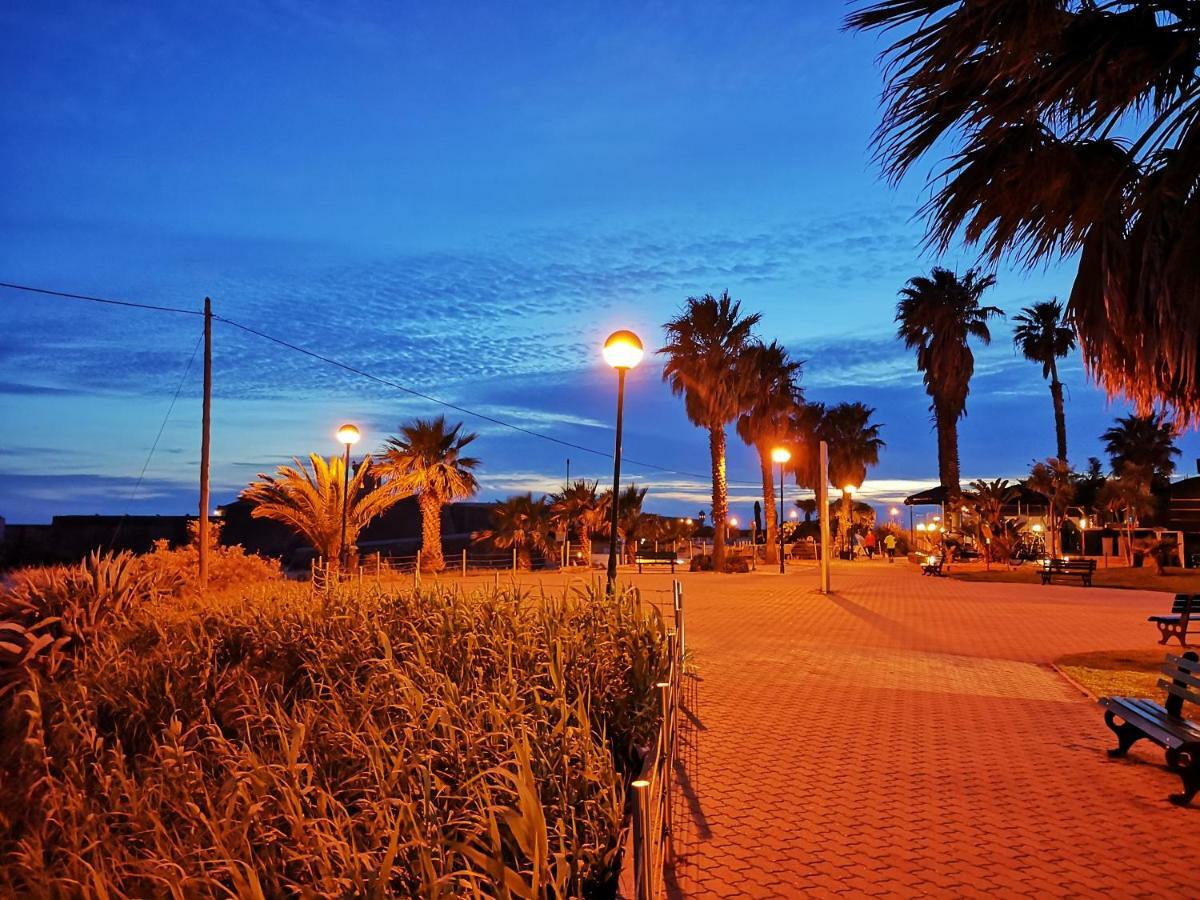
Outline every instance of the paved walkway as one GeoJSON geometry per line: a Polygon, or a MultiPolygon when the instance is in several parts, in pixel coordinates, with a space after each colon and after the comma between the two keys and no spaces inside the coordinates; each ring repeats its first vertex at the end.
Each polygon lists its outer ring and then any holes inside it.
{"type": "MultiPolygon", "coordinates": [[[[676,817],[677,862],[670,895],[692,897],[880,895],[1198,896],[1200,809],[1176,809],[1164,799],[1180,783],[1162,767],[1162,752],[1143,742],[1126,761],[1109,761],[1103,750],[1114,742],[1098,708],[1046,665],[1062,653],[1109,648],[1153,647],[1155,633],[1144,617],[1164,605],[1163,594],[1111,590],[970,583],[922,577],[907,563],[844,563],[834,569],[834,595],[815,593],[815,574],[684,575],[689,642],[696,664],[680,777],[684,789],[676,817]]],[[[645,575],[637,580],[647,591],[669,585],[669,577],[645,575]]]]}

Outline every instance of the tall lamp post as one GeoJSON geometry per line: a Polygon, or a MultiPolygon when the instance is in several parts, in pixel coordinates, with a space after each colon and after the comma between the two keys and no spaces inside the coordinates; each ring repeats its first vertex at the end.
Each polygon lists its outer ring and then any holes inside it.
{"type": "Polygon", "coordinates": [[[779,570],[781,575],[785,573],[784,540],[784,493],[785,489],[784,464],[790,461],[791,456],[790,451],[783,447],[775,447],[771,453],[772,460],[779,464],[780,486],[779,504],[780,503],[778,528],[779,534],[779,570]]]}
{"type": "Polygon", "coordinates": [[[337,432],[337,440],[344,444],[343,492],[341,518],[341,538],[340,543],[339,570],[344,573],[348,564],[348,555],[346,543],[348,504],[348,488],[350,461],[350,447],[360,439],[360,431],[355,425],[347,423],[341,426],[337,432]]]}
{"type": "Polygon", "coordinates": [[[623,423],[623,398],[626,372],[641,361],[644,351],[643,346],[637,335],[627,330],[620,330],[610,335],[604,344],[603,355],[606,362],[618,371],[618,384],[613,485],[611,508],[610,541],[607,575],[609,595],[615,593],[617,570],[618,511],[620,487],[620,471],[623,423]]]}

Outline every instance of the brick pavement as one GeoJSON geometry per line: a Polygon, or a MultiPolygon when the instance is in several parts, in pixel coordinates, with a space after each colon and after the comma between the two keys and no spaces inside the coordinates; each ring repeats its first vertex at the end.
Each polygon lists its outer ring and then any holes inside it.
{"type": "MultiPolygon", "coordinates": [[[[848,895],[1198,896],[1196,864],[1200,841],[1200,809],[1177,809],[1164,799],[1179,783],[1162,765],[1162,752],[1142,742],[1126,761],[1109,761],[1103,751],[1114,742],[1098,708],[1047,665],[1062,653],[1109,648],[1153,647],[1155,635],[1144,616],[1163,607],[1163,595],[1146,592],[973,583],[923,578],[907,564],[875,562],[835,565],[832,596],[819,595],[812,570],[783,577],[762,572],[739,576],[684,575],[689,641],[698,671],[689,689],[676,825],[677,858],[669,894],[698,898],[848,895]],[[1136,866],[1113,863],[1128,856],[1136,866]]],[[[670,576],[648,575],[634,579],[648,592],[667,587],[670,576]]]]}

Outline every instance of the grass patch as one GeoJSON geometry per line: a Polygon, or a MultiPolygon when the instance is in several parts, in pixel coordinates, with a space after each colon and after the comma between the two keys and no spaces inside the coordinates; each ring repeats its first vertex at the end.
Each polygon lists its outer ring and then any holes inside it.
{"type": "Polygon", "coordinates": [[[1135,650],[1108,650],[1066,655],[1054,661],[1058,667],[1096,697],[1117,696],[1133,696],[1160,699],[1163,692],[1157,685],[1159,670],[1167,651],[1163,649],[1139,649],[1135,650]]]}
{"type": "MultiPolygon", "coordinates": [[[[1165,575],[1158,576],[1153,568],[1134,568],[1126,566],[1103,568],[1101,564],[1094,573],[1093,586],[1098,587],[1156,591],[1171,593],[1200,593],[1200,570],[1167,567],[1165,575]]],[[[994,565],[990,571],[971,563],[969,568],[958,564],[952,567],[948,576],[962,581],[1029,584],[1041,586],[1038,566],[1027,563],[1015,569],[994,565]]],[[[1082,587],[1081,579],[1072,577],[1054,579],[1053,584],[1082,587]]]]}

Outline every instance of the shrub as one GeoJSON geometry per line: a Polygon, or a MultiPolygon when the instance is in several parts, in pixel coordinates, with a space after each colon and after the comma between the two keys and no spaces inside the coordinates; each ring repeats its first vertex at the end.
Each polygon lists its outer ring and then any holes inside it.
{"type": "Polygon", "coordinates": [[[0,856],[0,894],[215,895],[611,896],[624,814],[625,781],[655,725],[655,688],[665,669],[662,622],[630,592],[609,600],[595,588],[552,599],[497,589],[473,594],[345,588],[321,598],[299,584],[279,583],[198,600],[151,601],[110,608],[106,627],[94,629],[70,671],[40,672],[0,704],[0,856]]]}
{"type": "MultiPolygon", "coordinates": [[[[216,591],[257,582],[279,580],[283,576],[277,560],[246,552],[240,545],[220,545],[222,521],[209,521],[210,543],[208,570],[208,589],[216,591]]],[[[190,539],[188,544],[172,549],[166,540],[155,541],[153,551],[139,558],[140,563],[160,585],[171,588],[175,594],[196,590],[198,586],[199,552],[199,523],[194,521],[188,523],[190,539]]]]}
{"type": "Polygon", "coordinates": [[[748,573],[751,569],[750,561],[748,557],[742,556],[730,556],[725,563],[725,573],[748,573]]]}
{"type": "Polygon", "coordinates": [[[700,571],[713,571],[713,562],[711,554],[697,554],[690,559],[689,570],[693,572],[700,571]]]}

